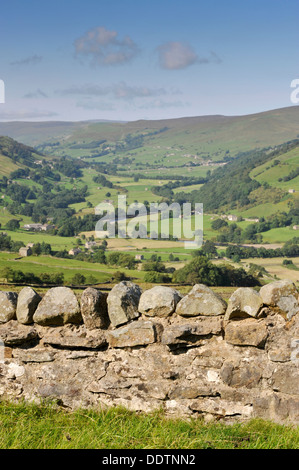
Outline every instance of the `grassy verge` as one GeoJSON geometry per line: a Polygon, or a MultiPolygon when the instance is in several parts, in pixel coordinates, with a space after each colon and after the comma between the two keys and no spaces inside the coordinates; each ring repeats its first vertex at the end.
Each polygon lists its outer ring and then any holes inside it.
{"type": "Polygon", "coordinates": [[[200,419],[187,421],[180,419],[168,419],[160,412],[147,415],[134,413],[118,408],[97,412],[93,411],[79,410],[75,412],[67,412],[48,405],[39,406],[31,404],[11,404],[0,402],[0,420],[1,424],[0,449],[235,449],[299,449],[299,428],[283,426],[259,420],[253,420],[244,424],[227,425],[219,423],[213,423],[206,424],[200,419]]]}

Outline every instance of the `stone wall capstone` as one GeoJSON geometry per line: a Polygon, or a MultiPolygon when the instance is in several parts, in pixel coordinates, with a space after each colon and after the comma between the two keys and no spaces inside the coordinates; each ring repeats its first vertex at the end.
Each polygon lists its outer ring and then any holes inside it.
{"type": "Polygon", "coordinates": [[[46,398],[70,408],[99,408],[121,405],[131,410],[148,412],[163,408],[169,416],[202,417],[207,420],[221,419],[227,422],[244,421],[257,417],[285,424],[299,424],[299,293],[292,281],[276,281],[262,287],[259,292],[250,288],[238,288],[227,301],[203,284],[196,284],[186,296],[167,286],[157,286],[144,291],[133,282],[122,282],[114,286],[108,295],[95,288],[86,288],[81,296],[67,287],[51,288],[42,297],[29,287],[25,287],[18,293],[0,291],[0,399],[13,401],[24,400],[40,402],[46,398]]]}

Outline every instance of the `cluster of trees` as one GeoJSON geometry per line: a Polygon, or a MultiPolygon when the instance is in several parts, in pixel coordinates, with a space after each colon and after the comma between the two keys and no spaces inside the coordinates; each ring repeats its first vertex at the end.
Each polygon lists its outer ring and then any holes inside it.
{"type": "Polygon", "coordinates": [[[135,269],[136,263],[134,256],[125,253],[119,252],[110,252],[106,257],[108,265],[113,266],[123,267],[129,269],[135,269]]]}
{"type": "Polygon", "coordinates": [[[291,180],[297,177],[298,175],[299,177],[299,167],[297,167],[297,168],[293,170],[286,176],[282,178],[278,178],[280,179],[277,181],[282,181],[286,182],[291,180]]]}
{"type": "Polygon", "coordinates": [[[58,228],[57,235],[64,237],[70,237],[75,236],[82,232],[86,231],[94,231],[96,224],[98,220],[99,216],[92,214],[87,214],[82,217],[81,216],[77,217],[70,217],[75,213],[71,208],[64,212],[66,216],[59,219],[57,216],[54,220],[55,224],[61,226],[58,228]],[[71,212],[69,217],[67,214],[69,210],[71,212]]]}
{"type": "Polygon", "coordinates": [[[172,277],[164,273],[152,271],[149,272],[147,272],[144,277],[144,282],[155,283],[168,283],[172,282],[172,277]]]}
{"type": "Polygon", "coordinates": [[[236,223],[228,224],[227,220],[219,219],[215,219],[211,224],[212,229],[219,232],[217,239],[218,242],[223,243],[262,242],[262,233],[277,228],[284,227],[288,227],[299,223],[299,202],[295,201],[289,213],[283,212],[278,212],[266,218],[262,217],[258,223],[249,224],[245,229],[241,229],[236,223]]]}
{"type": "Polygon", "coordinates": [[[133,136],[129,134],[125,137],[125,141],[117,143],[115,147],[115,153],[120,152],[126,151],[126,152],[134,149],[142,147],[144,143],[144,137],[143,135],[139,135],[133,136]]]}
{"type": "Polygon", "coordinates": [[[12,214],[24,215],[32,218],[33,222],[38,223],[45,223],[50,216],[53,220],[55,225],[62,226],[75,214],[75,209],[68,207],[72,204],[86,201],[86,197],[88,193],[88,187],[86,185],[78,189],[68,189],[64,187],[57,186],[55,192],[51,191],[52,187],[50,183],[45,184],[42,191],[30,189],[29,187],[15,183],[7,186],[5,193],[13,202],[10,204],[6,204],[7,210],[12,214]]]}
{"type": "Polygon", "coordinates": [[[76,143],[70,146],[69,148],[72,149],[95,149],[99,147],[107,141],[104,139],[101,140],[97,141],[93,141],[88,143],[82,142],[84,143],[76,143]]]}
{"type": "MultiPolygon", "coordinates": [[[[11,237],[6,234],[2,232],[0,232],[0,251],[17,252],[18,252],[20,248],[25,246],[23,242],[21,241],[15,241],[11,239],[11,237]]],[[[37,242],[31,249],[32,251],[32,255],[38,256],[41,255],[51,255],[56,253],[52,251],[52,249],[51,244],[43,242],[41,243],[37,242]]]]}
{"type": "Polygon", "coordinates": [[[104,187],[113,188],[113,183],[108,180],[104,175],[105,174],[98,174],[97,176],[93,177],[93,181],[97,184],[98,184],[104,187]]]}
{"type": "Polygon", "coordinates": [[[294,239],[284,244],[283,248],[269,249],[262,247],[258,248],[254,247],[245,247],[233,245],[227,247],[225,253],[226,257],[235,260],[253,258],[265,258],[288,257],[299,257],[299,245],[296,237],[294,239]]]}
{"type": "Polygon", "coordinates": [[[240,287],[238,286],[248,287],[259,286],[260,284],[259,280],[255,277],[247,272],[242,268],[237,269],[227,264],[219,265],[214,264],[205,256],[196,256],[187,264],[182,268],[174,272],[172,280],[174,283],[185,284],[193,284],[201,283],[210,286],[231,286],[240,287]]]}
{"type": "MultiPolygon", "coordinates": [[[[251,235],[251,234],[246,232],[245,236],[243,230],[235,223],[231,223],[233,224],[227,224],[223,226],[222,227],[219,231],[220,231],[219,235],[217,237],[217,241],[221,243],[241,243],[241,240],[242,242],[244,235],[246,240],[252,240],[251,235]]],[[[256,240],[256,237],[254,237],[254,240],[256,240]]]]}
{"type": "Polygon", "coordinates": [[[2,232],[0,234],[0,251],[17,252],[18,252],[20,248],[24,246],[24,243],[20,241],[13,241],[10,236],[8,236],[2,232]]]}
{"type": "Polygon", "coordinates": [[[34,245],[31,249],[32,250],[32,254],[36,256],[45,255],[52,255],[53,253],[52,248],[50,244],[45,242],[39,243],[39,242],[35,244],[34,245]]]}
{"type": "Polygon", "coordinates": [[[70,178],[79,178],[83,176],[82,169],[85,165],[85,163],[81,160],[76,160],[64,157],[61,157],[58,161],[57,158],[54,162],[54,166],[55,170],[70,178]]]}
{"type": "Polygon", "coordinates": [[[60,182],[61,178],[60,174],[53,172],[49,165],[45,162],[43,166],[39,166],[35,169],[28,168],[28,167],[15,170],[10,175],[10,179],[14,180],[27,178],[43,186],[49,180],[60,182]]]}
{"type": "MultiPolygon", "coordinates": [[[[174,200],[174,194],[173,189],[177,188],[183,185],[186,186],[190,186],[196,184],[203,184],[207,182],[209,178],[199,177],[191,177],[177,176],[176,181],[171,181],[166,184],[158,186],[153,186],[151,189],[152,193],[156,195],[164,198],[170,200],[174,200]]],[[[176,199],[177,202],[181,202],[177,198],[176,199]]]]}
{"type": "Polygon", "coordinates": [[[7,137],[0,137],[0,153],[5,156],[9,157],[14,163],[20,163],[30,167],[34,167],[35,156],[40,155],[38,151],[30,147],[20,143],[11,138],[7,137]]]}
{"type": "Polygon", "coordinates": [[[8,185],[8,186],[6,190],[6,195],[18,204],[20,204],[25,203],[29,198],[29,200],[36,199],[36,196],[34,192],[28,187],[15,183],[8,185]]]}
{"type": "Polygon", "coordinates": [[[5,278],[7,282],[17,284],[29,284],[52,285],[64,285],[64,273],[43,273],[39,275],[29,272],[25,273],[20,270],[14,270],[10,268],[4,268],[2,272],[2,277],[5,278]]]}

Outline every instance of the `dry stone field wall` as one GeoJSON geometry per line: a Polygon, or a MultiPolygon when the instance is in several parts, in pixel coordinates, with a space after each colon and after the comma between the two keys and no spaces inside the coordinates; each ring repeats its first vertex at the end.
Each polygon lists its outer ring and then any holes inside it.
{"type": "Polygon", "coordinates": [[[231,422],[259,417],[280,423],[299,424],[299,314],[298,291],[291,281],[277,281],[262,287],[259,292],[249,288],[238,288],[227,302],[206,285],[198,284],[184,297],[175,289],[164,286],[157,286],[142,292],[139,286],[131,282],[120,282],[107,294],[90,287],[78,296],[69,287],[50,288],[42,298],[30,287],[24,288],[18,293],[0,291],[0,399],[13,401],[22,400],[39,402],[48,399],[71,409],[80,408],[102,409],[109,406],[122,405],[131,410],[148,412],[162,408],[170,416],[215,418],[231,422]]]}

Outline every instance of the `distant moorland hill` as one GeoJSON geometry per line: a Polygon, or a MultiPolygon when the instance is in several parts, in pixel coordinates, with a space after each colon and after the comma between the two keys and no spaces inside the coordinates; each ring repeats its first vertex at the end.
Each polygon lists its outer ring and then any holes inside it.
{"type": "Polygon", "coordinates": [[[121,149],[128,150],[135,148],[139,154],[141,148],[152,147],[158,147],[178,149],[201,158],[210,158],[215,161],[221,161],[228,157],[233,157],[240,152],[277,145],[294,139],[299,136],[299,106],[295,106],[242,116],[203,116],[151,121],[141,120],[133,122],[92,121],[78,122],[0,122],[0,135],[6,135],[32,147],[40,146],[48,152],[59,154],[62,150],[71,156],[78,156],[78,152],[72,152],[72,150],[87,149],[86,145],[91,144],[95,155],[100,154],[105,149],[117,151],[121,149]],[[129,146],[126,140],[129,135],[131,139],[129,146]]]}

